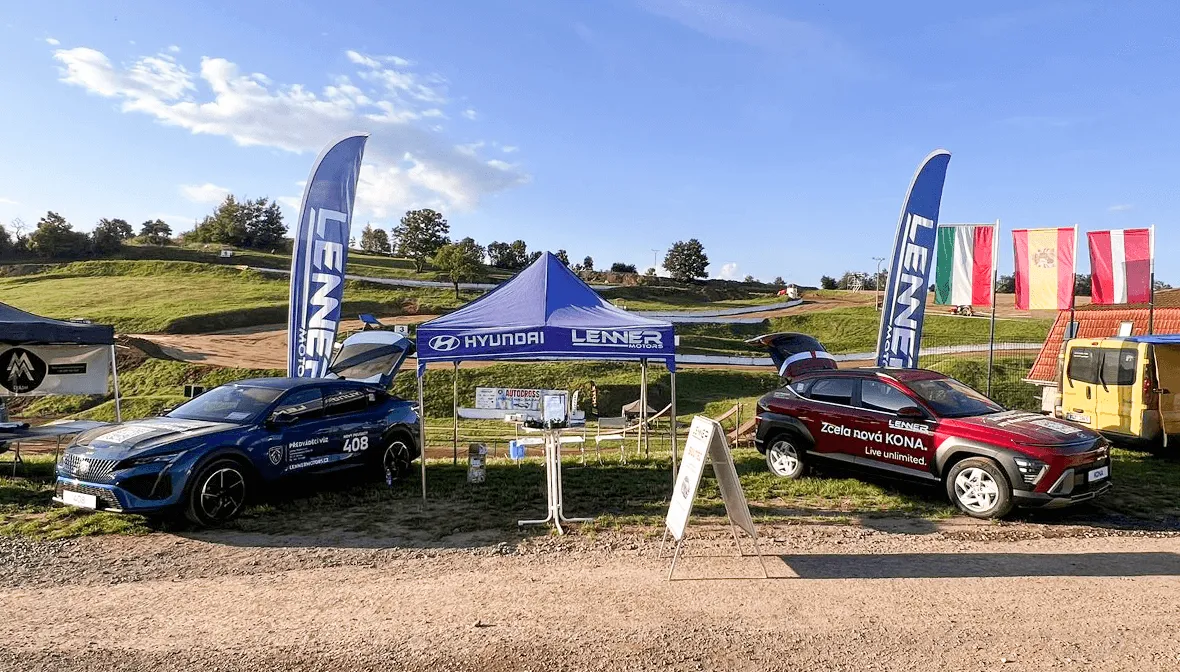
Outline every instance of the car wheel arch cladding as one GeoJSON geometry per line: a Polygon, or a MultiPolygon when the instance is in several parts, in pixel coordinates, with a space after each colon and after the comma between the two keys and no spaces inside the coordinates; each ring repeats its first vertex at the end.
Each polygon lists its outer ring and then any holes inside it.
{"type": "Polygon", "coordinates": [[[223,447],[213,451],[199,459],[192,467],[188,478],[187,488],[195,487],[195,477],[209,465],[219,460],[230,460],[234,462],[242,469],[242,473],[246,480],[248,486],[258,481],[259,475],[249,457],[238,449],[230,447],[223,447]]]}
{"type": "Polygon", "coordinates": [[[802,422],[795,417],[776,413],[763,413],[763,422],[768,427],[763,433],[765,437],[760,451],[765,453],[766,445],[772,440],[783,434],[794,435],[808,446],[796,446],[805,450],[810,446],[814,446],[815,442],[810,432],[802,422]]]}
{"type": "Polygon", "coordinates": [[[1015,472],[1015,465],[1012,452],[996,446],[984,443],[956,437],[950,437],[942,442],[936,449],[934,463],[938,477],[945,477],[957,462],[972,457],[988,458],[995,461],[1006,478],[1010,488],[1015,488],[1015,484],[1021,482],[1015,472]]]}
{"type": "Polygon", "coordinates": [[[386,429],[382,435],[382,449],[387,446],[393,441],[400,440],[408,446],[411,455],[410,460],[415,459],[421,454],[414,435],[410,428],[404,425],[397,425],[386,429]]]}

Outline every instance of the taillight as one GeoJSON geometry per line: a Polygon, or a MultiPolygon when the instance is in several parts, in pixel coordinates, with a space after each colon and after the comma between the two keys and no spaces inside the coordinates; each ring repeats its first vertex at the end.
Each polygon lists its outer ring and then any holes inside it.
{"type": "Polygon", "coordinates": [[[1143,399],[1145,410],[1158,410],[1159,404],[1159,397],[1156,391],[1156,386],[1150,363],[1149,362],[1143,376],[1143,399]]]}

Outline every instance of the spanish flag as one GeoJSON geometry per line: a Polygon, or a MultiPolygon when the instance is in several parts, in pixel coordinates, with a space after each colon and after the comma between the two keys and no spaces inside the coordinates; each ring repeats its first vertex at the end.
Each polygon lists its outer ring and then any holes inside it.
{"type": "Polygon", "coordinates": [[[1063,228],[1028,229],[1014,230],[1016,306],[1018,310],[1068,310],[1073,304],[1077,231],[1075,227],[1063,228]]]}

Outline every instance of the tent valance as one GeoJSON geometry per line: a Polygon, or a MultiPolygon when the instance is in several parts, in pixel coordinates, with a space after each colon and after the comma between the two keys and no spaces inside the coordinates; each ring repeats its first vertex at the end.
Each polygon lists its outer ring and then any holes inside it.
{"type": "Polygon", "coordinates": [[[0,303],[0,342],[14,345],[41,344],[114,345],[114,330],[112,326],[70,322],[42,317],[20,310],[6,304],[0,303]]]}
{"type": "Polygon", "coordinates": [[[471,360],[662,360],[669,370],[675,370],[675,348],[673,327],[671,323],[636,315],[612,305],[599,295],[550,252],[545,254],[511,279],[480,298],[453,312],[420,325],[416,337],[420,376],[428,362],[455,362],[471,360]]]}

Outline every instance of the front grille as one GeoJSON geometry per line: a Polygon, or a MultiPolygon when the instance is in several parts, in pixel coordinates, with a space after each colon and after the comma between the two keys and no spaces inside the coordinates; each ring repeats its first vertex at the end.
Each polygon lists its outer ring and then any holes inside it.
{"type": "Polygon", "coordinates": [[[62,475],[94,482],[110,482],[117,461],[106,459],[91,459],[76,454],[66,453],[60,459],[59,468],[62,475]]]}
{"type": "Polygon", "coordinates": [[[95,496],[97,499],[99,509],[122,509],[121,505],[115,497],[112,491],[84,483],[64,483],[58,480],[55,491],[55,496],[60,499],[64,490],[95,496]]]}

